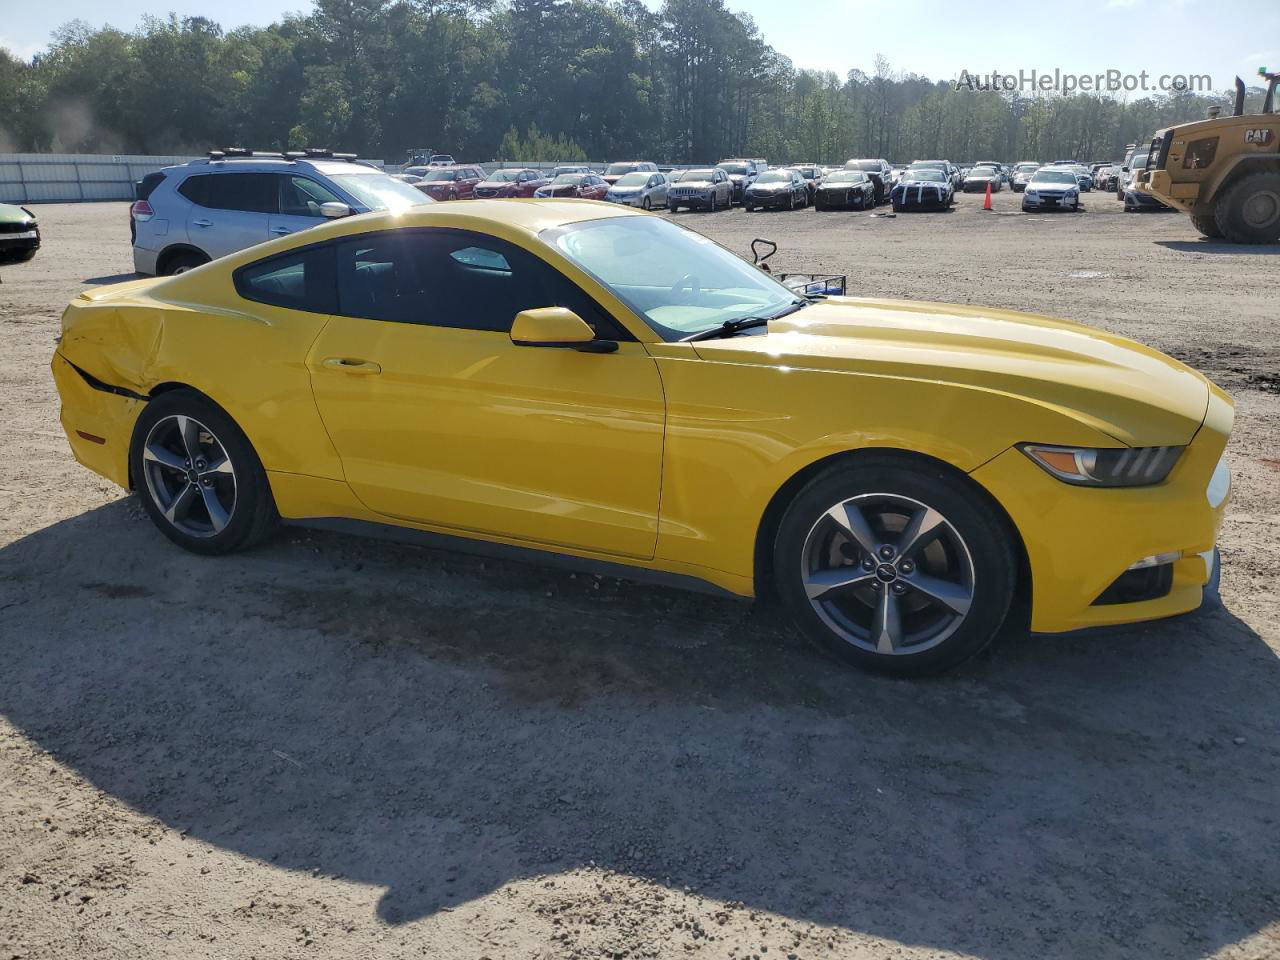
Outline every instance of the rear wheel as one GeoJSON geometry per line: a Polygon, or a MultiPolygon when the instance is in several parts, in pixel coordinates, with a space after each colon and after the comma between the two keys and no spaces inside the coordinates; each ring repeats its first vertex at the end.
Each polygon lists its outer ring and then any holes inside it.
{"type": "Polygon", "coordinates": [[[862,667],[899,675],[925,675],[950,668],[985,647],[1004,625],[1016,584],[1015,554],[1007,528],[989,501],[943,467],[892,455],[879,455],[832,467],[807,484],[786,512],[774,545],[773,567],[778,593],[805,634],[846,661],[862,667]]]}
{"type": "Polygon", "coordinates": [[[1214,216],[1218,227],[1224,237],[1231,242],[1252,244],[1271,243],[1280,240],[1280,173],[1260,172],[1242,178],[1228,188],[1216,203],[1214,216]]]}
{"type": "Polygon", "coordinates": [[[164,258],[163,265],[160,271],[160,275],[175,275],[183,273],[209,262],[209,257],[194,251],[179,251],[164,258]]]}
{"type": "Polygon", "coordinates": [[[213,402],[193,390],[182,389],[161,395],[147,404],[136,422],[130,452],[131,475],[145,510],[159,529],[176,544],[196,553],[216,555],[250,547],[270,534],[279,520],[265,472],[251,444],[233,420],[213,402]]]}
{"type": "Polygon", "coordinates": [[[1196,230],[1205,237],[1211,239],[1220,239],[1223,235],[1213,215],[1191,215],[1191,221],[1196,230]]]}

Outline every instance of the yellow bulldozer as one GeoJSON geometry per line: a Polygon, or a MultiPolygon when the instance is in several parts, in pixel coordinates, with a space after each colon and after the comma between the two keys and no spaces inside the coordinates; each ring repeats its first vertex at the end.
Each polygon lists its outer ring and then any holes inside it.
{"type": "Polygon", "coordinates": [[[1267,87],[1260,114],[1244,115],[1245,83],[1237,76],[1233,115],[1218,117],[1216,107],[1211,109],[1209,119],[1177,125],[1157,132],[1151,144],[1148,167],[1135,177],[1136,188],[1189,215],[1194,226],[1205,237],[1237,243],[1258,244],[1280,242],[1280,114],[1273,112],[1280,73],[1258,70],[1267,87]]]}

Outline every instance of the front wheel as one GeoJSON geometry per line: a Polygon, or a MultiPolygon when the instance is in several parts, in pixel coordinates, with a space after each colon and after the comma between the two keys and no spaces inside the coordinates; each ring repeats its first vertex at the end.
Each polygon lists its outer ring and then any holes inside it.
{"type": "Polygon", "coordinates": [[[778,593],[799,627],[813,640],[855,666],[898,675],[925,675],[949,669],[982,649],[998,634],[1008,615],[1016,585],[1016,565],[1012,535],[988,498],[942,466],[893,455],[876,455],[828,468],[801,491],[783,517],[773,549],[773,569],[778,593]]]}
{"type": "Polygon", "coordinates": [[[135,425],[130,452],[131,474],[143,505],[154,524],[174,543],[199,554],[219,555],[253,546],[270,534],[279,520],[266,474],[251,444],[234,421],[214,403],[194,390],[181,389],[160,395],[146,404],[135,425]]]}
{"type": "Polygon", "coordinates": [[[1219,239],[1223,236],[1215,218],[1213,215],[1191,215],[1191,221],[1196,230],[1208,239],[1219,239]]]}
{"type": "Polygon", "coordinates": [[[1223,236],[1233,243],[1255,244],[1270,243],[1280,240],[1280,173],[1260,172],[1242,178],[1228,188],[1216,203],[1215,221],[1223,236]]]}

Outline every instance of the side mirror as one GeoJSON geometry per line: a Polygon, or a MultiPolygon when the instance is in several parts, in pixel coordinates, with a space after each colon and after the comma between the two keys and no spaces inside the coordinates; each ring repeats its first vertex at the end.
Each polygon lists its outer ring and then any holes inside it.
{"type": "Polygon", "coordinates": [[[331,201],[320,204],[320,212],[323,217],[333,219],[346,217],[352,214],[351,208],[345,203],[335,201],[331,201]]]}
{"type": "Polygon", "coordinates": [[[597,340],[593,329],[572,310],[562,307],[544,307],[522,311],[516,315],[510,333],[511,341],[518,346],[571,348],[587,352],[615,352],[618,346],[614,341],[597,340]]]}

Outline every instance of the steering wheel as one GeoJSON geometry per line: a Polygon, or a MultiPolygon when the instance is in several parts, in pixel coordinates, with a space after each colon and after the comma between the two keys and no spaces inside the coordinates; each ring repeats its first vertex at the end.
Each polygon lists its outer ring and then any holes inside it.
{"type": "Polygon", "coordinates": [[[697,277],[692,274],[686,274],[671,287],[671,293],[678,293],[687,286],[695,296],[701,293],[701,286],[697,277]]]}

